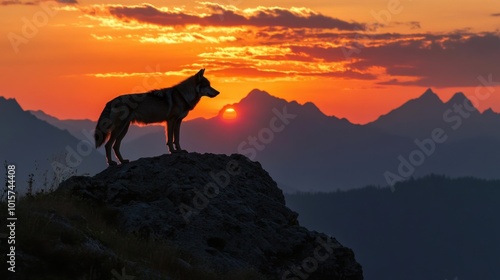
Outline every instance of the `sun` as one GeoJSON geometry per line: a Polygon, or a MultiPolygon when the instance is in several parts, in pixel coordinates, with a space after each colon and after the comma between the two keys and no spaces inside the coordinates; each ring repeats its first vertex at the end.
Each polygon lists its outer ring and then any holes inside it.
{"type": "Polygon", "coordinates": [[[228,120],[232,120],[236,119],[237,115],[237,113],[234,108],[229,107],[231,108],[226,108],[222,115],[223,119],[228,120]]]}

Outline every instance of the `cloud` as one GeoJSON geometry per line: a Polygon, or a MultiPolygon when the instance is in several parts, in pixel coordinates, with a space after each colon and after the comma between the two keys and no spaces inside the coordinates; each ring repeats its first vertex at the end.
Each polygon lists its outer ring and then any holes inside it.
{"type": "Polygon", "coordinates": [[[56,0],[56,2],[63,4],[78,4],[78,1],[76,0],[56,0]]]}
{"type": "Polygon", "coordinates": [[[394,22],[395,25],[400,25],[407,26],[411,29],[421,29],[421,25],[420,22],[416,21],[412,21],[408,22],[394,22]]]}
{"type": "Polygon", "coordinates": [[[148,35],[140,36],[139,42],[144,43],[172,44],[189,43],[195,42],[202,43],[219,43],[236,41],[238,39],[233,36],[209,36],[199,33],[177,32],[171,32],[167,33],[162,33],[155,36],[148,35]]]}
{"type": "MultiPolygon", "coordinates": [[[[408,34],[390,32],[382,33],[367,29],[365,24],[349,22],[323,15],[306,8],[261,7],[242,9],[233,6],[202,2],[202,6],[190,12],[184,8],[160,7],[144,4],[132,6],[114,5],[96,5],[82,9],[88,17],[98,21],[102,27],[111,28],[113,32],[101,32],[91,35],[97,40],[130,40],[144,44],[200,44],[200,51],[189,65],[206,66],[214,70],[217,75],[227,78],[235,75],[239,77],[289,79],[316,79],[321,77],[366,80],[385,85],[414,85],[426,87],[444,87],[477,86],[477,76],[493,74],[497,78],[500,74],[497,63],[500,59],[500,33],[473,33],[469,29],[458,30],[448,33],[416,33],[412,31],[408,34]]],[[[393,22],[392,26],[405,26],[412,30],[420,29],[420,21],[393,22]]]]}
{"type": "Polygon", "coordinates": [[[228,6],[211,3],[203,3],[209,10],[209,14],[200,14],[177,9],[161,9],[149,4],[134,6],[113,5],[107,6],[107,12],[111,15],[125,21],[135,20],[139,22],[170,26],[183,26],[195,24],[205,26],[244,26],[267,27],[272,26],[276,27],[299,28],[311,28],[345,30],[360,30],[364,29],[364,25],[359,23],[345,21],[331,17],[303,8],[298,8],[288,9],[277,7],[260,7],[253,9],[241,10],[232,6],[228,6]]]}
{"type": "Polygon", "coordinates": [[[496,17],[500,17],[500,13],[492,13],[491,16],[496,17]]]}
{"type": "Polygon", "coordinates": [[[0,1],[0,6],[20,5],[35,5],[38,3],[30,1],[11,0],[6,0],[4,1],[0,1]]]}
{"type": "Polygon", "coordinates": [[[384,67],[388,75],[392,77],[413,77],[418,78],[405,81],[393,80],[382,82],[383,84],[416,85],[426,87],[442,87],[477,86],[477,76],[492,74],[496,77],[500,76],[500,69],[497,64],[500,59],[500,35],[493,33],[483,34],[453,34],[438,36],[431,35],[427,40],[419,40],[404,42],[397,42],[376,47],[362,48],[357,56],[358,60],[349,66],[362,70],[375,65],[384,67]]]}
{"type": "Polygon", "coordinates": [[[118,72],[98,73],[86,74],[86,76],[89,76],[99,78],[125,78],[134,77],[157,76],[184,76],[189,75],[197,69],[185,69],[183,70],[176,71],[158,72],[159,71],[153,72],[118,72]]]}
{"type": "Polygon", "coordinates": [[[25,5],[29,6],[41,4],[39,3],[44,2],[51,2],[49,1],[56,2],[62,4],[78,4],[78,1],[76,0],[47,0],[41,0],[31,1],[11,0],[3,0],[5,1],[0,1],[0,6],[20,5],[25,5]]]}
{"type": "Polygon", "coordinates": [[[379,34],[367,36],[353,33],[337,34],[337,41],[345,41],[349,43],[343,46],[336,44],[291,44],[285,53],[280,56],[275,55],[264,57],[266,59],[274,59],[282,62],[287,60],[300,61],[305,65],[342,65],[336,70],[330,72],[327,68],[323,71],[311,68],[307,71],[303,71],[300,75],[307,75],[341,77],[352,79],[374,80],[376,76],[381,84],[402,85],[414,85],[426,87],[442,87],[477,86],[477,76],[492,74],[496,77],[500,77],[500,69],[497,64],[500,59],[500,33],[485,33],[479,34],[454,32],[449,34],[379,34]]]}

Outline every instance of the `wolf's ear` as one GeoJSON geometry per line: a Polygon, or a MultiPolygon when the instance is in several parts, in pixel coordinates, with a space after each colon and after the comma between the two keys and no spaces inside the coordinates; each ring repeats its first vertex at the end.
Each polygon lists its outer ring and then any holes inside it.
{"type": "Polygon", "coordinates": [[[197,74],[198,79],[201,80],[204,74],[205,69],[204,68],[200,70],[197,74]]]}

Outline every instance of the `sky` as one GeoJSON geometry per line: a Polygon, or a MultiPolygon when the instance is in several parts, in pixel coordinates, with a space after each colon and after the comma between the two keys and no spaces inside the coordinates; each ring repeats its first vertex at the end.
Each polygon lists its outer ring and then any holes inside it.
{"type": "Polygon", "coordinates": [[[444,102],[457,92],[464,92],[481,111],[490,108],[500,113],[500,0],[327,0],[309,1],[287,0],[272,1],[240,0],[205,1],[133,1],[61,0],[55,1],[35,0],[0,0],[0,70],[0,96],[16,98],[25,110],[41,110],[60,119],[97,119],[106,102],[119,95],[169,87],[205,68],[205,75],[222,94],[212,99],[204,98],[187,118],[214,117],[224,105],[237,102],[255,88],[268,91],[272,95],[301,103],[313,102],[326,114],[348,119],[354,123],[367,123],[432,88],[444,102]]]}

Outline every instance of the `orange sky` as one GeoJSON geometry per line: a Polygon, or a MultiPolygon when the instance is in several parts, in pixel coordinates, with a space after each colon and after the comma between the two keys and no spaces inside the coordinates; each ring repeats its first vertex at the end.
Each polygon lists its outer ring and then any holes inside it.
{"type": "Polygon", "coordinates": [[[190,1],[116,1],[59,0],[59,2],[12,0],[1,0],[0,33],[4,35],[0,45],[0,95],[17,99],[24,109],[42,110],[59,118],[87,118],[95,120],[107,101],[120,94],[145,91],[156,88],[168,87],[203,68],[214,87],[222,92],[217,98],[202,100],[188,118],[214,116],[223,105],[238,101],[254,88],[265,90],[274,95],[303,103],[311,100],[326,114],[346,118],[355,123],[366,123],[421,94],[430,86],[445,102],[455,92],[462,91],[471,98],[478,92],[491,92],[490,97],[477,103],[481,110],[491,107],[500,113],[500,1],[483,0],[477,1],[344,0],[296,1],[268,1],[265,7],[254,0],[228,0],[216,2],[190,1]],[[494,85],[481,86],[480,79],[493,81],[494,85]]]}

